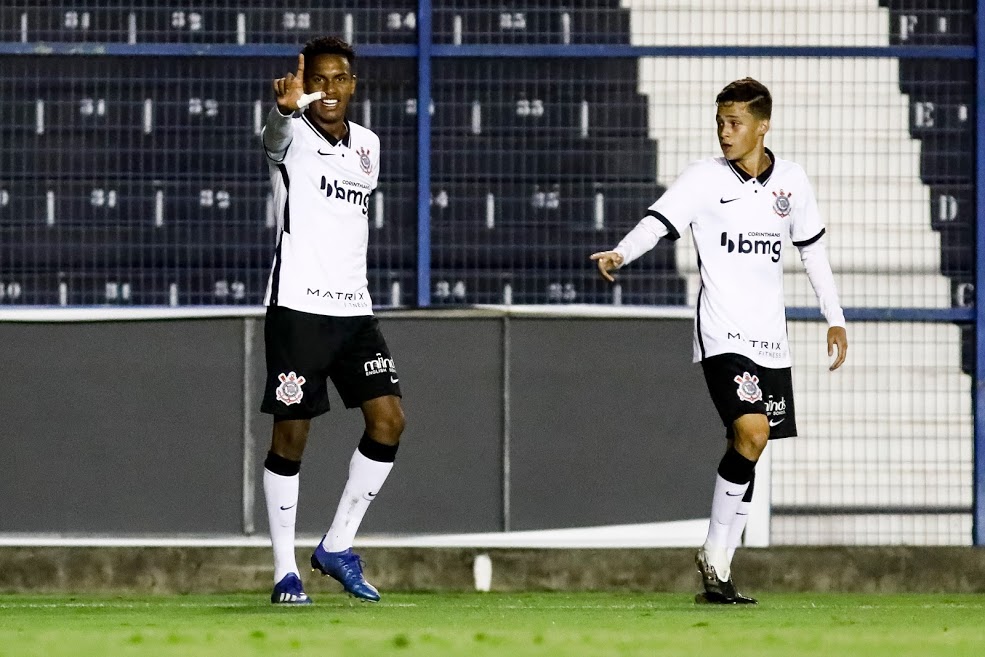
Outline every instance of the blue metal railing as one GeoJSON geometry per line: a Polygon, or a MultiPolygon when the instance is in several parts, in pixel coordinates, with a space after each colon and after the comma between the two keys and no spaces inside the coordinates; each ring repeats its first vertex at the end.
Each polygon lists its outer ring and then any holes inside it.
{"type": "Polygon", "coordinates": [[[977,0],[977,25],[976,112],[976,200],[977,204],[975,310],[975,364],[972,407],[974,420],[973,519],[973,543],[978,546],[985,546],[985,378],[985,298],[985,43],[985,0],[977,0]]]}

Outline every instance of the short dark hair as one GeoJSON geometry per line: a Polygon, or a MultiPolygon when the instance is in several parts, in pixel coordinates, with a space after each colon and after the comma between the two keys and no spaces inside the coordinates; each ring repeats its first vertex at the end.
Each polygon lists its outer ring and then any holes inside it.
{"type": "Polygon", "coordinates": [[[348,61],[350,68],[352,67],[356,56],[353,47],[342,39],[332,36],[318,37],[308,41],[304,46],[302,52],[306,61],[318,55],[338,55],[343,57],[348,61]]]}
{"type": "Polygon", "coordinates": [[[748,103],[748,108],[751,114],[759,119],[770,119],[772,110],[772,97],[767,87],[753,78],[747,77],[734,81],[723,88],[716,98],[716,105],[728,104],[737,102],[748,103]]]}

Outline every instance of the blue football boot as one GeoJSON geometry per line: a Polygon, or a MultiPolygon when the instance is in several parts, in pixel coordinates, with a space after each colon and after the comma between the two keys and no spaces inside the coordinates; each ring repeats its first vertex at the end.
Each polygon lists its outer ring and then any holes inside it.
{"type": "Polygon", "coordinates": [[[312,604],[312,599],[304,592],[301,580],[295,573],[287,573],[275,586],[271,595],[271,601],[273,604],[296,605],[303,605],[312,604]]]}
{"type": "Polygon", "coordinates": [[[327,552],[320,541],[311,558],[311,565],[313,569],[331,577],[341,583],[345,591],[357,598],[367,601],[376,602],[380,600],[379,591],[365,580],[362,570],[362,563],[358,555],[353,553],[351,548],[341,552],[327,552]]]}

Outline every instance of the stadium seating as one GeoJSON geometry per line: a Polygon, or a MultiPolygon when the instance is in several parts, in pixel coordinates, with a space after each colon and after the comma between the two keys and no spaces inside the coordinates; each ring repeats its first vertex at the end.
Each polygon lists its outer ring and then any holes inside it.
{"type": "MultiPolygon", "coordinates": [[[[270,106],[269,80],[293,69],[293,62],[280,57],[3,57],[5,94],[0,100],[1,169],[0,226],[5,273],[24,282],[19,300],[0,297],[0,304],[45,299],[68,303],[259,303],[276,238],[267,171],[258,144],[259,129],[270,106]],[[234,283],[241,296],[214,291],[234,283]]],[[[614,243],[658,195],[656,142],[649,138],[647,101],[638,91],[637,65],[631,59],[547,59],[517,60],[435,59],[432,116],[432,266],[471,281],[459,295],[436,294],[436,304],[502,301],[501,278],[513,280],[513,302],[613,301],[611,290],[595,284],[587,253],[614,243]]],[[[14,4],[0,9],[0,40],[11,42],[253,44],[298,43],[318,34],[340,34],[358,45],[416,42],[415,1],[397,0],[380,9],[354,0],[336,3],[331,11],[301,6],[282,10],[257,0],[191,9],[156,3],[109,4],[95,0],[14,4]]],[[[416,292],[417,192],[417,91],[414,59],[358,60],[359,85],[349,116],[381,135],[381,186],[371,206],[369,259],[376,303],[413,303],[416,292]]],[[[435,43],[629,43],[629,13],[615,0],[587,0],[565,8],[546,2],[507,1],[496,8],[446,0],[436,2],[433,27],[435,43]]],[[[641,281],[652,276],[657,283],[627,282],[622,299],[650,303],[683,303],[683,288],[670,248],[641,263],[641,281]]]]}

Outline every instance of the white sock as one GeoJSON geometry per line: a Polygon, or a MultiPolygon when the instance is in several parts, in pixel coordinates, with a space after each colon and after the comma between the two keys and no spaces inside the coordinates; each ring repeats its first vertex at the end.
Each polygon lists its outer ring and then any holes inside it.
{"type": "Polygon", "coordinates": [[[263,475],[263,485],[267,508],[271,539],[274,557],[274,582],[278,582],[289,573],[299,574],[295,556],[295,530],[297,507],[299,492],[299,475],[284,476],[273,473],[265,468],[263,475]]]}
{"type": "Polygon", "coordinates": [[[330,552],[339,552],[351,548],[360,524],[370,504],[380,490],[393,466],[393,462],[382,462],[369,459],[357,449],[350,460],[348,479],[332,524],[323,541],[323,548],[330,552]]]}
{"type": "Polygon", "coordinates": [[[719,578],[724,581],[728,579],[730,575],[728,552],[729,530],[736,517],[736,513],[750,483],[736,484],[725,480],[721,475],[717,475],[708,533],[704,546],[708,562],[714,567],[719,578]]]}
{"type": "Polygon", "coordinates": [[[742,535],[748,519],[748,515],[751,507],[751,502],[741,502],[732,523],[729,527],[727,557],[730,564],[737,549],[741,544],[742,535]]]}

